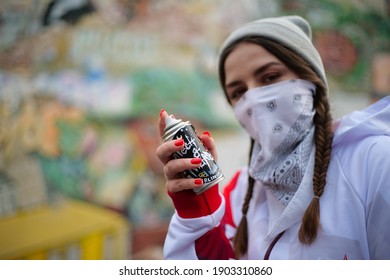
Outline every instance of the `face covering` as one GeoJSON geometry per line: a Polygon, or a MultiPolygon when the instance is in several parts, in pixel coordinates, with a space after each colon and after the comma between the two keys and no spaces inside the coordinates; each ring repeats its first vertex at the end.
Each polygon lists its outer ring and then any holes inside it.
{"type": "Polygon", "coordinates": [[[308,81],[298,79],[285,81],[270,85],[252,89],[246,92],[236,104],[234,108],[235,115],[238,121],[254,140],[254,145],[249,166],[249,175],[255,179],[262,182],[283,205],[287,205],[298,188],[306,171],[308,161],[311,153],[314,148],[314,128],[313,119],[315,112],[313,108],[313,98],[315,91],[315,85],[308,81]]]}

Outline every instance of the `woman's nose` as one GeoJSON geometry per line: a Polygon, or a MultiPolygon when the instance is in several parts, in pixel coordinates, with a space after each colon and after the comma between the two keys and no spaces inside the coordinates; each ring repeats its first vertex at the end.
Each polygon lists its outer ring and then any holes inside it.
{"type": "Polygon", "coordinates": [[[250,81],[252,82],[248,82],[247,85],[247,90],[250,90],[256,88],[261,87],[261,83],[260,83],[256,81],[250,81]]]}

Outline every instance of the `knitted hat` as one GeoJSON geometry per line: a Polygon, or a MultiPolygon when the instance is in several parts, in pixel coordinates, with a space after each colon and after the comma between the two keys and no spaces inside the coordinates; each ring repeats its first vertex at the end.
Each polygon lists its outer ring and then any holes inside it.
{"type": "Polygon", "coordinates": [[[224,42],[220,50],[220,53],[231,44],[245,36],[252,35],[264,37],[272,40],[294,51],[310,64],[316,73],[327,86],[327,81],[322,61],[320,56],[312,42],[312,35],[311,28],[308,22],[299,16],[283,16],[281,17],[260,19],[246,24],[240,27],[231,33],[224,42]]]}

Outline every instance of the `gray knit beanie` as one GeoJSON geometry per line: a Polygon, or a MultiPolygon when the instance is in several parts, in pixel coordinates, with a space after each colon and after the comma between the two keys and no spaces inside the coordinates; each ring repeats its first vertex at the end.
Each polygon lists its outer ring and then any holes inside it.
{"type": "Polygon", "coordinates": [[[240,27],[231,33],[224,42],[220,50],[220,53],[226,48],[234,42],[246,36],[251,36],[252,35],[264,37],[272,40],[294,51],[310,64],[316,73],[325,84],[326,88],[328,86],[323,64],[320,56],[312,42],[312,34],[310,25],[306,20],[299,16],[281,16],[283,17],[266,18],[250,22],[240,27]]]}

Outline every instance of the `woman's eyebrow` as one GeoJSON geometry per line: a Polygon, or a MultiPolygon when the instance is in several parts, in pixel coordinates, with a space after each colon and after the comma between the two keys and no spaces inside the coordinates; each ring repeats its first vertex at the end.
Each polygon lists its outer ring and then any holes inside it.
{"type": "Polygon", "coordinates": [[[282,63],[276,61],[272,61],[270,62],[269,62],[262,66],[258,68],[254,71],[254,75],[256,76],[263,73],[264,72],[269,68],[272,66],[277,65],[282,65],[282,63]]]}
{"type": "MultiPolygon", "coordinates": [[[[261,66],[254,71],[254,76],[260,75],[261,74],[266,71],[269,67],[276,65],[282,65],[282,63],[280,62],[275,61],[271,61],[261,66]]],[[[229,83],[224,87],[229,88],[231,88],[236,86],[240,84],[240,81],[238,80],[236,80],[229,83]]]]}
{"type": "Polygon", "coordinates": [[[233,81],[231,82],[224,87],[228,88],[232,88],[235,87],[241,83],[240,81],[233,81]]]}

